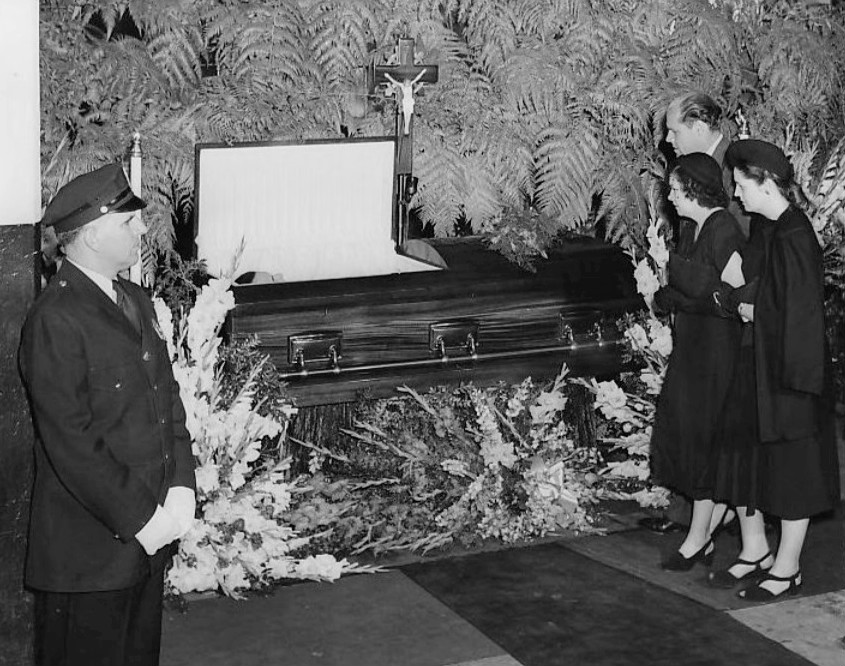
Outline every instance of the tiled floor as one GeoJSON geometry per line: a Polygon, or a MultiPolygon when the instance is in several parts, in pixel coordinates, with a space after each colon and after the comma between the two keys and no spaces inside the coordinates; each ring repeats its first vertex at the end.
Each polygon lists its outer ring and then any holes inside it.
{"type": "MultiPolygon", "coordinates": [[[[741,663],[745,666],[783,666],[787,664],[845,665],[845,650],[838,641],[845,635],[845,529],[841,514],[812,525],[805,556],[806,595],[751,608],[728,593],[702,586],[703,568],[680,574],[666,574],[656,565],[662,552],[675,547],[679,536],[661,536],[627,528],[605,537],[565,538],[518,550],[469,554],[428,563],[417,563],[382,574],[346,578],[334,584],[305,583],[279,588],[272,595],[239,602],[217,598],[192,602],[186,614],[168,613],[164,625],[162,666],[216,665],[331,666],[524,666],[640,664],[637,640],[652,664],[700,664],[741,663]],[[654,640],[637,616],[645,613],[647,621],[673,640],[654,640]],[[607,589],[584,588],[585,579],[607,582],[607,589]],[[594,632],[589,623],[602,613],[611,614],[594,632]],[[693,636],[703,649],[685,653],[693,636]],[[719,649],[707,649],[711,635],[716,635],[719,649]],[[639,585],[646,608],[637,609],[639,585]],[[611,615],[623,604],[623,617],[611,615]],[[664,615],[654,615],[655,607],[665,608],[664,615]],[[453,571],[437,578],[450,565],[453,571]]],[[[729,560],[733,546],[724,535],[719,543],[720,557],[729,560]]]]}

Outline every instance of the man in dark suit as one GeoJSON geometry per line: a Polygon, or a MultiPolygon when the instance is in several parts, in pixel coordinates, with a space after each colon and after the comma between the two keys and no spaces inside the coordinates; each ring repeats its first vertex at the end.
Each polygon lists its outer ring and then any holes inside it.
{"type": "Polygon", "coordinates": [[[194,461],[183,408],[167,351],[150,299],[140,287],[117,276],[137,261],[141,235],[147,230],[135,212],[146,204],[134,195],[119,164],[111,164],[77,178],[65,185],[48,205],[41,223],[54,229],[65,256],[59,270],[31,309],[22,334],[20,363],[38,435],[25,582],[35,595],[36,660],[39,665],[86,666],[155,666],[159,660],[163,575],[177,539],[189,529],[195,512],[194,461]]]}
{"type": "Polygon", "coordinates": [[[707,154],[714,158],[723,168],[722,175],[723,185],[731,200],[727,210],[738,220],[746,239],[749,235],[750,224],[748,216],[735,198],[733,176],[731,169],[727,168],[724,162],[725,154],[731,142],[721,131],[722,111],[713,99],[701,92],[692,92],[675,97],[667,107],[665,116],[666,132],[666,142],[672,146],[677,156],[699,152],[707,154]]]}

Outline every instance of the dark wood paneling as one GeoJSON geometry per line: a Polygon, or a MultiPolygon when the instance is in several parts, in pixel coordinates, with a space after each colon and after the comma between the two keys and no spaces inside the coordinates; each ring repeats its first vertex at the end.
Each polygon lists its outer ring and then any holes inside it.
{"type": "Polygon", "coordinates": [[[546,377],[554,375],[565,359],[576,374],[608,374],[618,370],[620,356],[612,341],[619,338],[614,321],[622,312],[642,306],[633,281],[631,261],[617,247],[591,239],[578,239],[554,249],[533,273],[519,268],[498,253],[485,248],[478,238],[430,241],[449,266],[449,270],[349,279],[236,287],[236,307],[228,321],[228,333],[236,338],[257,335],[260,343],[283,372],[291,373],[291,390],[302,404],[325,404],[350,400],[361,390],[377,395],[390,394],[398,384],[420,386],[469,380],[486,385],[500,380],[518,381],[530,374],[546,377]],[[340,368],[332,374],[328,359],[307,363],[308,375],[300,376],[288,349],[289,337],[315,331],[342,331],[340,368]],[[441,364],[438,353],[432,349],[430,328],[439,322],[461,320],[476,323],[478,360],[471,362],[462,348],[448,349],[450,360],[441,364]],[[578,347],[571,350],[561,327],[568,322],[578,347]],[[597,344],[596,324],[600,326],[605,344],[597,344]]]}
{"type": "Polygon", "coordinates": [[[621,346],[607,345],[602,348],[595,347],[581,349],[574,353],[554,352],[519,357],[499,359],[494,362],[459,360],[449,363],[418,367],[399,366],[378,371],[358,371],[354,369],[336,376],[313,373],[306,377],[290,377],[288,389],[300,406],[341,403],[355,400],[359,397],[388,397],[398,395],[395,388],[405,385],[422,390],[432,386],[453,385],[471,381],[479,386],[489,386],[501,381],[516,383],[529,376],[538,381],[554,378],[565,361],[573,376],[592,374],[602,377],[616,374],[622,366],[621,346]]]}

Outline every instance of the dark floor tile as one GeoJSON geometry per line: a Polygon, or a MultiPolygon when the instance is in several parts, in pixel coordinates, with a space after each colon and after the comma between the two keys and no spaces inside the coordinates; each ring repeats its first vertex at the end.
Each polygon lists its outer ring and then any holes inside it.
{"type": "Polygon", "coordinates": [[[638,578],[601,564],[556,544],[474,555],[429,564],[421,563],[404,567],[403,572],[480,629],[526,666],[583,665],[609,666],[648,665],[716,666],[738,664],[745,666],[805,666],[810,663],[721,613],[638,578]]]}

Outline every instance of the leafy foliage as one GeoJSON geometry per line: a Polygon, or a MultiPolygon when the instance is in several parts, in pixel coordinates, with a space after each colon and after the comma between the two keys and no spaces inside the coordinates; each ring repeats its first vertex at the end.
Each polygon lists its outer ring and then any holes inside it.
{"type": "Polygon", "coordinates": [[[604,488],[597,473],[603,461],[595,446],[577,446],[564,410],[575,388],[566,378],[566,367],[554,382],[535,386],[529,377],[517,385],[502,384],[482,390],[469,383],[456,388],[439,387],[422,394],[403,386],[400,397],[360,403],[353,426],[329,449],[311,447],[311,476],[308,481],[309,494],[293,507],[290,520],[296,529],[307,532],[317,520],[321,533],[312,543],[331,553],[355,555],[396,550],[427,551],[457,542],[469,546],[489,537],[511,542],[560,530],[593,530],[593,506],[604,488]]]}
{"type": "Polygon", "coordinates": [[[145,220],[151,228],[148,241],[156,250],[171,247],[173,224],[188,220],[193,183],[193,147],[198,142],[321,138],[391,134],[394,104],[377,93],[366,98],[363,66],[392,60],[397,36],[407,34],[417,38],[416,61],[440,64],[440,81],[420,90],[416,113],[417,214],[440,234],[451,234],[457,220],[468,221],[476,231],[511,208],[539,212],[561,228],[599,229],[621,243],[635,242],[646,222],[640,211],[663,167],[657,149],[666,101],[683,90],[701,89],[716,97],[730,117],[741,108],[754,135],[776,140],[791,126],[799,137],[833,146],[843,131],[843,11],[829,3],[776,0],[642,0],[423,0],[41,0],[42,30],[43,156],[45,199],[75,174],[125,155],[133,131],[141,132],[146,158],[144,193],[151,201],[145,220]]]}

